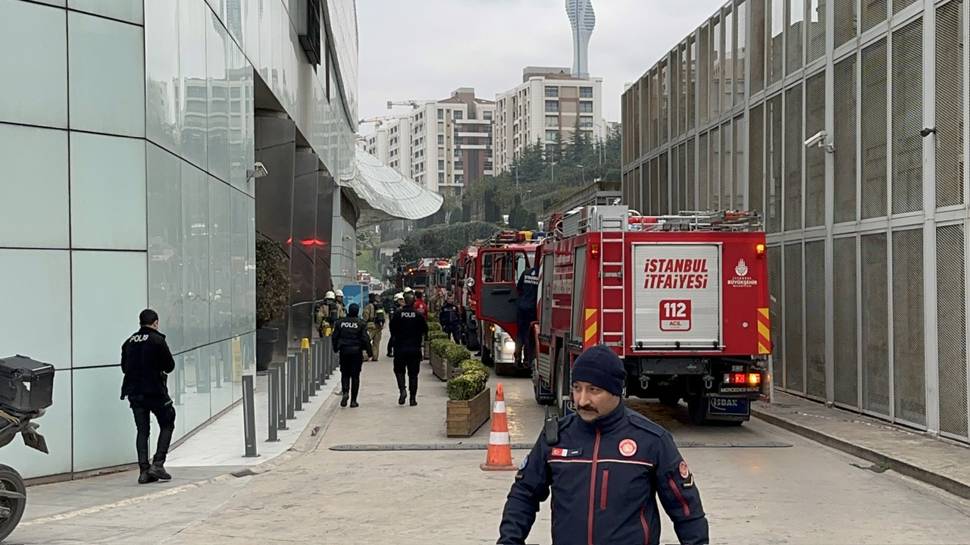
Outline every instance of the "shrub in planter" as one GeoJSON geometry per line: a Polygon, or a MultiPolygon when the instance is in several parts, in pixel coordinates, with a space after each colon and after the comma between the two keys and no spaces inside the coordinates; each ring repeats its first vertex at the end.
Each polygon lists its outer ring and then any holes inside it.
{"type": "Polygon", "coordinates": [[[481,371],[487,374],[488,376],[489,372],[488,367],[483,364],[480,360],[474,359],[467,359],[462,361],[459,367],[462,372],[471,371],[481,371]]]}
{"type": "Polygon", "coordinates": [[[452,401],[466,401],[471,399],[483,391],[483,388],[480,388],[481,383],[474,377],[463,374],[449,380],[447,386],[448,398],[452,401]]]}
{"type": "Polygon", "coordinates": [[[431,352],[435,355],[439,357],[444,357],[445,354],[452,342],[446,339],[435,339],[431,341],[430,346],[431,352]]]}
{"type": "Polygon", "coordinates": [[[428,328],[430,333],[438,332],[442,332],[442,328],[441,324],[436,321],[429,321],[428,324],[428,328]]]}
{"type": "Polygon", "coordinates": [[[451,338],[451,335],[447,334],[442,331],[434,331],[428,334],[429,341],[433,341],[439,339],[443,339],[447,340],[451,338]]]}
{"type": "Polygon", "coordinates": [[[450,342],[443,356],[448,362],[451,367],[458,367],[462,362],[471,358],[471,354],[469,350],[463,346],[450,342]]]}

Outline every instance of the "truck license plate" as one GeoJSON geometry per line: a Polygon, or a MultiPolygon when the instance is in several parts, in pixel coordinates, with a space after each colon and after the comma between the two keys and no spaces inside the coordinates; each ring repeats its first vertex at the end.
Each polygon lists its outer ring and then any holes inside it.
{"type": "Polygon", "coordinates": [[[691,300],[661,300],[659,313],[660,319],[660,331],[690,331],[692,310],[691,300]]]}
{"type": "Polygon", "coordinates": [[[709,397],[709,415],[716,415],[745,416],[750,416],[750,400],[738,398],[709,397]]]}

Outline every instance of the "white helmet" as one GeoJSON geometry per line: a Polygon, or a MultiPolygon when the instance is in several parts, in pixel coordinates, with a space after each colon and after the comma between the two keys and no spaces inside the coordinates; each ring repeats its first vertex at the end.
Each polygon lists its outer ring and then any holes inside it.
{"type": "Polygon", "coordinates": [[[396,301],[403,300],[404,298],[404,294],[399,292],[400,293],[395,294],[393,299],[396,301]]]}
{"type": "Polygon", "coordinates": [[[344,297],[344,292],[343,294],[342,290],[338,289],[335,293],[336,297],[344,297]]]}
{"type": "Polygon", "coordinates": [[[411,287],[405,287],[403,293],[406,294],[410,293],[413,291],[411,287]]]}
{"type": "Polygon", "coordinates": [[[333,291],[327,291],[325,295],[325,299],[327,300],[331,300],[335,298],[335,295],[333,291]]]}

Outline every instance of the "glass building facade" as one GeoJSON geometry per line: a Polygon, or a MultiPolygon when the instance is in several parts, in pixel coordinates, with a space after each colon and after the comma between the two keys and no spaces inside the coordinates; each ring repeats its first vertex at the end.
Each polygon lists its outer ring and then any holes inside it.
{"type": "Polygon", "coordinates": [[[0,451],[0,460],[30,477],[77,473],[134,462],[134,426],[126,402],[120,400],[120,345],[136,328],[140,309],[155,307],[177,364],[168,384],[178,412],[176,439],[189,434],[241,398],[241,376],[255,369],[255,237],[273,237],[290,251],[293,292],[281,348],[298,336],[310,336],[311,303],[333,284],[351,280],[356,273],[354,238],[357,210],[334,181],[353,172],[356,109],[357,33],[354,0],[319,1],[319,21],[314,22],[307,3],[282,0],[0,0],[0,269],[0,357],[21,353],[56,366],[53,406],[39,422],[51,452],[43,456],[15,441],[0,451]],[[318,63],[308,61],[306,38],[316,23],[318,63]],[[252,175],[255,161],[263,161],[270,175],[258,180],[252,175]]]}
{"type": "Polygon", "coordinates": [[[970,440],[968,425],[967,319],[968,121],[968,1],[964,0],[738,0],[728,2],[623,93],[623,181],[626,202],[647,215],[689,210],[748,209],[763,213],[768,237],[774,384],[787,391],[963,441],[970,440]]]}

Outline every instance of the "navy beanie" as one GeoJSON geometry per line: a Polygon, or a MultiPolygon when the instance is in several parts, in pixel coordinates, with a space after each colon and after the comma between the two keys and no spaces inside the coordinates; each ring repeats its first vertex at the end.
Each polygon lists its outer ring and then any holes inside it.
{"type": "Polygon", "coordinates": [[[621,396],[625,381],[626,375],[622,361],[610,348],[604,345],[596,345],[586,350],[575,360],[572,372],[572,380],[587,382],[618,396],[621,396]]]}

